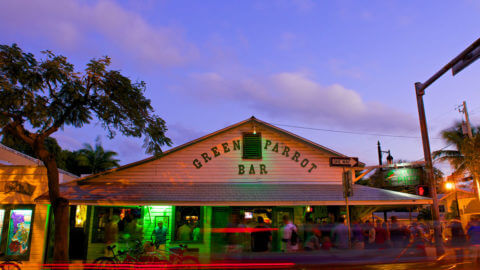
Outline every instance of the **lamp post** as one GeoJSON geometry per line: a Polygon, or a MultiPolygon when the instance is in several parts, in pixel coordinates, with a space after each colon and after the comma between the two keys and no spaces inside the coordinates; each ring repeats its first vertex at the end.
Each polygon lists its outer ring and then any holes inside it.
{"type": "Polygon", "coordinates": [[[461,215],[459,205],[458,195],[456,185],[456,180],[453,176],[453,182],[446,182],[445,186],[447,190],[451,190],[453,189],[455,197],[457,212],[457,216],[461,221],[461,215]]]}
{"type": "Polygon", "coordinates": [[[424,83],[418,82],[415,83],[415,88],[422,139],[425,162],[425,167],[427,179],[431,192],[432,198],[432,217],[434,221],[434,231],[437,256],[444,254],[444,250],[442,244],[441,228],[439,220],[439,214],[438,201],[436,189],[436,184],[434,178],[431,153],[430,148],[423,100],[423,96],[425,93],[425,89],[429,86],[449,70],[452,69],[453,76],[455,75],[467,66],[480,57],[480,37],[466,49],[426,81],[424,83]]]}

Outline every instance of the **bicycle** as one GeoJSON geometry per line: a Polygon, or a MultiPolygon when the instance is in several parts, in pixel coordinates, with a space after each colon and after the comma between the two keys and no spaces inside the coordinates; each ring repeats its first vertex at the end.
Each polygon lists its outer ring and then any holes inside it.
{"type": "MultiPolygon", "coordinates": [[[[1,263],[0,264],[0,269],[3,270],[21,270],[21,268],[19,264],[21,264],[21,262],[17,260],[12,259],[8,256],[2,259],[5,260],[1,263]]],[[[4,253],[0,253],[0,257],[4,257],[4,253]]]]}
{"type": "MultiPolygon", "coordinates": [[[[147,264],[169,265],[176,264],[190,264],[193,266],[199,264],[199,260],[194,256],[188,256],[184,255],[187,250],[187,245],[180,245],[177,247],[170,248],[169,250],[162,250],[150,252],[146,252],[139,240],[134,248],[126,251],[121,251],[115,252],[115,245],[106,247],[111,253],[112,251],[113,256],[103,256],[94,260],[93,264],[99,269],[103,269],[114,268],[120,264],[136,265],[147,264]]],[[[150,242],[152,246],[154,245],[150,242]]]]}

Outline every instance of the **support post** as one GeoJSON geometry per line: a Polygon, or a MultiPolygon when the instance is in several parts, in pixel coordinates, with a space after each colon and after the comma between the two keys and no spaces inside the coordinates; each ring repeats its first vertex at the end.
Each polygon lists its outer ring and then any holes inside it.
{"type": "Polygon", "coordinates": [[[424,90],[422,87],[422,83],[419,82],[415,83],[415,88],[420,124],[423,146],[424,155],[425,159],[425,167],[427,179],[428,184],[432,198],[432,216],[434,223],[434,231],[436,250],[437,256],[440,256],[444,254],[443,243],[441,232],[441,227],[439,217],[439,207],[436,188],[436,183],[434,177],[432,160],[427,128],[426,119],[423,100],[424,90]]]}

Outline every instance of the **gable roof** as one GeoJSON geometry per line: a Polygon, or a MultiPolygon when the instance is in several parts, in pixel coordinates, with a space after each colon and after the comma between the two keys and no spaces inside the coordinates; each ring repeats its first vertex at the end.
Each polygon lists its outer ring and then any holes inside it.
{"type": "MultiPolygon", "coordinates": [[[[15,166],[30,166],[34,165],[39,166],[44,166],[43,162],[40,160],[20,152],[16,150],[4,145],[0,143],[0,149],[3,150],[7,151],[27,161],[27,163],[34,163],[32,164],[5,164],[8,166],[14,165],[15,166]]],[[[62,169],[58,168],[59,173],[65,174],[70,176],[74,178],[78,178],[78,176],[62,169]]],[[[1,161],[1,156],[0,159],[1,161]]]]}
{"type": "Polygon", "coordinates": [[[95,174],[90,175],[77,179],[79,184],[93,178],[104,175],[119,171],[136,166],[156,160],[161,159],[161,158],[185,148],[206,140],[217,135],[224,133],[240,126],[246,124],[250,122],[264,127],[280,133],[301,142],[305,143],[318,150],[329,153],[334,156],[347,157],[346,155],[340,153],[302,137],[290,132],[268,123],[260,120],[252,116],[252,117],[209,134],[173,148],[168,150],[157,156],[152,156],[148,158],[138,161],[124,165],[119,167],[95,174]]]}

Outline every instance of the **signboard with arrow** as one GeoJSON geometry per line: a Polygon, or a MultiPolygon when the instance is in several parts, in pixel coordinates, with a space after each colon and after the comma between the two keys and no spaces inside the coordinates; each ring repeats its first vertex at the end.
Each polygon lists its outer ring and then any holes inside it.
{"type": "Polygon", "coordinates": [[[330,166],[333,167],[354,167],[358,166],[358,158],[354,157],[330,157],[330,166]]]}

